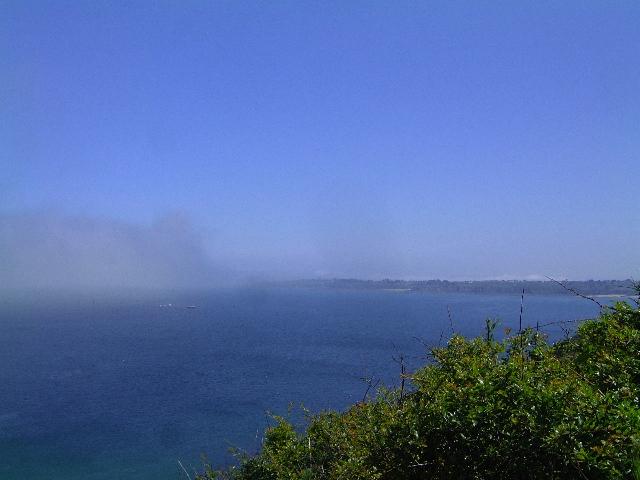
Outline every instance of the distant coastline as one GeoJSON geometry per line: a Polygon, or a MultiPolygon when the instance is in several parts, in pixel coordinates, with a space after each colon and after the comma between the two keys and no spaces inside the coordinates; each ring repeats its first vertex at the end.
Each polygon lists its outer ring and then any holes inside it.
{"type": "Polygon", "coordinates": [[[451,281],[443,280],[395,280],[389,279],[381,280],[337,279],[308,279],[282,282],[278,284],[290,287],[311,288],[373,290],[425,293],[467,293],[490,294],[519,294],[524,290],[526,294],[561,294],[572,295],[571,289],[584,295],[593,296],[622,297],[634,295],[632,279],[618,280],[611,280],[561,281],[564,286],[552,281],[512,280],[451,281]]]}

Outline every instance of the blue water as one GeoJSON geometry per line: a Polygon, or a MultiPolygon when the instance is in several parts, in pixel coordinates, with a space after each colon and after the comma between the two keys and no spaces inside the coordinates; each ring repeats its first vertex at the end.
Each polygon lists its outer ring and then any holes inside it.
{"type": "MultiPolygon", "coordinates": [[[[253,453],[259,447],[262,430],[267,423],[267,411],[285,415],[290,402],[318,411],[329,408],[341,409],[361,399],[367,387],[361,378],[373,376],[389,386],[397,382],[398,366],[391,357],[403,353],[412,369],[424,362],[424,346],[415,337],[434,345],[451,333],[446,306],[450,306],[455,330],[468,336],[482,334],[485,317],[499,316],[503,326],[518,327],[520,296],[417,294],[404,292],[308,290],[275,288],[183,293],[172,292],[89,295],[24,294],[0,297],[0,478],[4,480],[183,479],[178,460],[190,471],[201,466],[201,453],[217,466],[232,461],[227,450],[233,445],[253,453]]],[[[525,298],[524,325],[590,317],[598,312],[592,303],[572,296],[529,296],[525,298]]],[[[564,334],[557,327],[549,330],[553,338],[564,334]]]]}

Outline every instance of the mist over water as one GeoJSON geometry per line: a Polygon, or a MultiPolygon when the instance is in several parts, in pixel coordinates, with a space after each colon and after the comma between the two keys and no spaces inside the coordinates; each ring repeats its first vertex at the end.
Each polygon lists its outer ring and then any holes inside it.
{"type": "Polygon", "coordinates": [[[81,291],[102,288],[120,289],[133,287],[147,289],[209,287],[232,284],[234,278],[231,268],[215,263],[208,254],[201,236],[186,215],[178,213],[163,216],[149,225],[135,224],[108,218],[73,216],[51,213],[30,213],[26,214],[0,214],[0,284],[5,288],[51,288],[81,291]]]}
{"type": "MultiPolygon", "coordinates": [[[[560,258],[560,251],[537,252],[531,249],[520,253],[517,241],[507,246],[503,239],[496,243],[460,232],[435,243],[431,240],[419,246],[406,235],[395,236],[393,229],[384,223],[379,224],[374,216],[363,215],[357,219],[341,213],[341,220],[330,220],[329,211],[322,215],[323,222],[311,229],[302,241],[293,233],[292,238],[283,240],[242,238],[237,232],[216,231],[212,234],[184,211],[162,215],[150,223],[127,221],[105,216],[73,215],[47,211],[33,211],[25,213],[0,213],[0,290],[43,289],[71,290],[78,292],[105,289],[187,289],[237,286],[266,281],[307,278],[424,279],[545,279],[546,275],[556,278],[584,279],[633,277],[637,269],[633,261],[619,261],[603,267],[605,256],[594,262],[584,262],[579,251],[568,252],[560,258]]],[[[606,254],[628,256],[630,251],[620,249],[606,254]]]]}

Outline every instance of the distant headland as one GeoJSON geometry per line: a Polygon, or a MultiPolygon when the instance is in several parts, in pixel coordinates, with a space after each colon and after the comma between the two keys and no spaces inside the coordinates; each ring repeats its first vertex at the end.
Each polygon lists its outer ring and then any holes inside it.
{"type": "Polygon", "coordinates": [[[388,290],[431,293],[469,293],[492,294],[519,294],[524,290],[526,294],[573,294],[573,291],[586,295],[595,296],[605,295],[618,296],[632,295],[634,291],[632,279],[618,280],[587,280],[583,281],[567,280],[558,281],[550,280],[541,281],[525,280],[490,280],[468,281],[428,280],[395,280],[391,279],[371,280],[334,278],[336,279],[308,279],[282,282],[279,284],[294,287],[338,289],[379,290],[388,290]]]}

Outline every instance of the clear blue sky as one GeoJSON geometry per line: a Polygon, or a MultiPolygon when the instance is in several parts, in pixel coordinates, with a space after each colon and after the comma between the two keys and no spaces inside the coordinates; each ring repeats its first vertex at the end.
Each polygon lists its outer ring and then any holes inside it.
{"type": "Polygon", "coordinates": [[[578,278],[640,277],[640,1],[307,2],[165,1],[8,1],[0,4],[0,213],[14,237],[0,254],[14,258],[21,216],[46,223],[52,215],[73,240],[74,219],[85,218],[98,232],[115,223],[152,236],[159,217],[180,218],[215,263],[245,275],[440,278],[497,278],[551,275],[578,278]]]}

